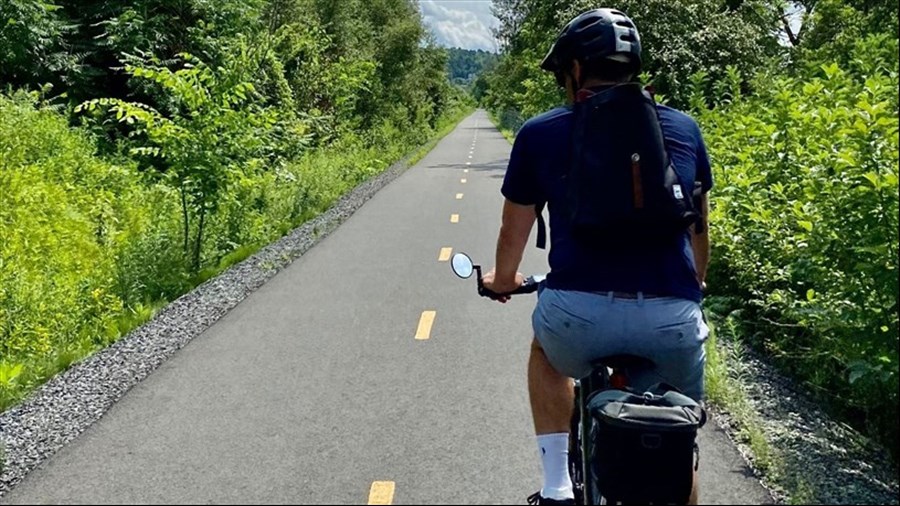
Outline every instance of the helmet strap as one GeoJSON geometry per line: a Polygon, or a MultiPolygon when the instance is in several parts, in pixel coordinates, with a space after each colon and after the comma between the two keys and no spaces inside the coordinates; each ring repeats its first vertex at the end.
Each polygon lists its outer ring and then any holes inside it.
{"type": "Polygon", "coordinates": [[[573,64],[569,68],[564,74],[569,78],[569,80],[572,84],[573,89],[571,91],[573,97],[577,94],[581,87],[581,83],[576,75],[576,65],[578,66],[579,70],[582,69],[581,65],[576,61],[578,60],[573,60],[573,64]]]}

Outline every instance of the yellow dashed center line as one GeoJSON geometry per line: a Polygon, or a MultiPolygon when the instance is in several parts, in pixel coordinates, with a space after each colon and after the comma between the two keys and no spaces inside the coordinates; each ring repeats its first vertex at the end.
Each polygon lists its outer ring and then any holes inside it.
{"type": "Polygon", "coordinates": [[[462,178],[460,182],[463,184],[465,184],[467,181],[467,179],[463,178],[462,178]]]}
{"type": "Polygon", "coordinates": [[[468,173],[469,171],[469,169],[464,169],[464,173],[468,173]]]}
{"type": "Polygon", "coordinates": [[[374,481],[370,489],[368,503],[370,505],[391,505],[393,500],[395,485],[394,481],[374,481]]]}
{"type": "Polygon", "coordinates": [[[457,214],[452,214],[450,218],[450,222],[453,223],[458,223],[459,221],[459,215],[457,214]]]}
{"type": "MultiPolygon", "coordinates": [[[[415,337],[416,340],[426,340],[430,338],[431,331],[436,315],[436,311],[431,310],[422,312],[415,337]]],[[[391,496],[393,493],[393,482],[386,482],[391,484],[391,496]]],[[[379,504],[390,504],[390,502],[386,503],[376,503],[379,504]]]]}
{"type": "Polygon", "coordinates": [[[443,262],[449,260],[452,252],[452,248],[450,247],[446,247],[441,249],[439,257],[439,261],[443,262]]]}
{"type": "Polygon", "coordinates": [[[456,199],[459,200],[463,198],[463,193],[457,193],[456,195],[456,199]]]}

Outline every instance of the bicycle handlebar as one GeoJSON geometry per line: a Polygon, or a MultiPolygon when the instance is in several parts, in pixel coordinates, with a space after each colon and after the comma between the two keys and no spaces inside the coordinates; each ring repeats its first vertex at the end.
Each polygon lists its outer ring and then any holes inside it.
{"type": "Polygon", "coordinates": [[[481,266],[474,263],[468,255],[461,252],[454,254],[451,260],[451,268],[456,275],[464,279],[470,278],[473,273],[477,273],[477,291],[480,296],[496,300],[501,298],[519,294],[526,294],[535,292],[546,277],[541,275],[536,275],[530,276],[524,280],[523,284],[514,290],[504,293],[498,293],[486,288],[484,285],[481,266]]]}
{"type": "Polygon", "coordinates": [[[496,300],[502,297],[520,294],[527,294],[535,292],[538,288],[539,284],[544,280],[545,276],[536,275],[530,276],[524,280],[523,284],[518,288],[510,292],[500,293],[495,292],[486,288],[483,283],[481,269],[480,265],[475,265],[474,268],[477,273],[478,292],[480,296],[496,300]]]}

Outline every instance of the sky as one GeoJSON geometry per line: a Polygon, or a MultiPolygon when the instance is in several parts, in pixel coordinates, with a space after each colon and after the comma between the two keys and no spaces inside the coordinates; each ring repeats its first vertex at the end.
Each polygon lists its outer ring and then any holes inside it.
{"type": "Polygon", "coordinates": [[[496,18],[491,14],[491,0],[419,0],[425,24],[435,36],[437,42],[440,46],[451,47],[459,47],[465,49],[480,49],[494,52],[498,51],[497,43],[490,30],[499,24],[496,18]]]}

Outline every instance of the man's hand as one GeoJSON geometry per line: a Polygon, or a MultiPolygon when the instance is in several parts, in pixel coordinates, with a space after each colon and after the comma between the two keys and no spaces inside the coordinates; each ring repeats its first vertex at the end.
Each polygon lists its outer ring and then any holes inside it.
{"type": "MultiPolygon", "coordinates": [[[[491,269],[490,271],[483,275],[482,282],[485,288],[496,293],[505,293],[510,292],[520,287],[524,282],[524,277],[521,273],[517,273],[514,281],[512,283],[508,280],[500,280],[500,282],[496,282],[495,277],[495,269],[491,269]]],[[[502,296],[495,299],[502,303],[506,302],[511,298],[508,296],[502,296]]]]}

